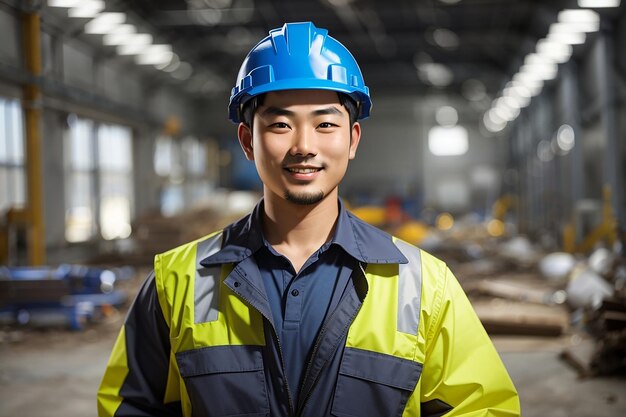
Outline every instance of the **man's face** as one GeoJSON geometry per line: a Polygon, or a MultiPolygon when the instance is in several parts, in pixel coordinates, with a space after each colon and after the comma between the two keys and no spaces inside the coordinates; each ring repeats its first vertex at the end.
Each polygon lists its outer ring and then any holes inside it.
{"type": "Polygon", "coordinates": [[[289,90],[268,93],[254,115],[252,133],[247,126],[239,124],[239,139],[247,158],[254,161],[265,188],[266,198],[279,197],[297,204],[314,204],[331,195],[337,196],[337,186],[345,174],[349,160],[354,158],[360,138],[360,127],[358,123],[351,126],[347,110],[340,104],[337,92],[318,90],[289,90]]]}

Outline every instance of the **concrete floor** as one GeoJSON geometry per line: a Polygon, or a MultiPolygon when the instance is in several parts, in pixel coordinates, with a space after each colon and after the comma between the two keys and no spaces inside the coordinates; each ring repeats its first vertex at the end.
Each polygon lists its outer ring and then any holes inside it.
{"type": "MultiPolygon", "coordinates": [[[[0,416],[46,417],[50,416],[81,417],[96,417],[95,394],[118,328],[123,319],[121,314],[83,332],[55,331],[2,331],[0,342],[0,416]]],[[[558,354],[568,339],[496,338],[495,343],[520,393],[524,417],[611,417],[626,416],[626,379],[603,378],[580,380],[572,369],[558,359],[558,354]]]]}

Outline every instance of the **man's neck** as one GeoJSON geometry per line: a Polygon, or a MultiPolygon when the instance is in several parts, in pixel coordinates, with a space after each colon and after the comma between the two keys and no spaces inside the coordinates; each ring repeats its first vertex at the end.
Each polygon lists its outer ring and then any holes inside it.
{"type": "Polygon", "coordinates": [[[299,205],[274,196],[265,196],[264,202],[263,231],[265,237],[275,250],[289,259],[297,272],[310,256],[333,236],[339,211],[336,192],[327,196],[317,204],[309,205],[299,205]]]}

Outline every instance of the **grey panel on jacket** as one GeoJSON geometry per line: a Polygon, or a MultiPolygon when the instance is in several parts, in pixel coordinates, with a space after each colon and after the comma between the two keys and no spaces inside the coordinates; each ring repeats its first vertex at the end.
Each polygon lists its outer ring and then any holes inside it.
{"type": "Polygon", "coordinates": [[[408,264],[399,264],[398,304],[397,331],[409,334],[417,335],[418,331],[421,303],[422,271],[420,250],[400,240],[396,240],[395,243],[409,262],[408,264]]]}
{"type": "Polygon", "coordinates": [[[205,267],[200,264],[201,260],[219,251],[221,247],[222,235],[221,233],[198,243],[196,251],[196,274],[194,282],[194,324],[216,321],[218,317],[218,311],[219,289],[221,273],[221,265],[205,267]]]}

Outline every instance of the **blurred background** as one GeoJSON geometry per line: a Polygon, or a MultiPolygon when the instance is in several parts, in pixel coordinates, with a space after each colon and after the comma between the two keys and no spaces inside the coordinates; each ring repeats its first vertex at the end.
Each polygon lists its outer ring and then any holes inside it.
{"type": "Polygon", "coordinates": [[[236,126],[227,120],[227,100],[246,52],[272,29],[288,21],[313,21],[347,46],[359,62],[374,102],[372,116],[363,122],[363,139],[339,191],[347,206],[361,218],[444,259],[462,283],[519,389],[524,416],[626,416],[626,258],[626,6],[618,0],[33,0],[0,0],[0,415],[95,416],[95,393],[125,311],[149,270],[154,254],[207,234],[243,216],[260,198],[261,185],[253,164],[245,160],[236,138],[236,126]]]}

